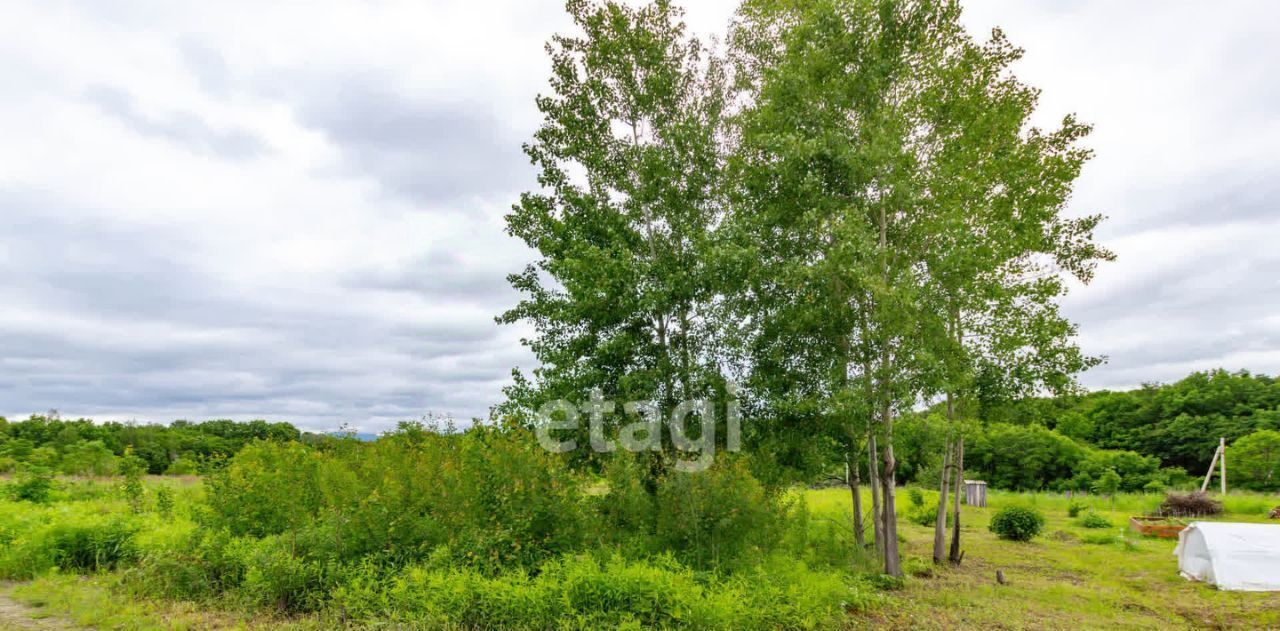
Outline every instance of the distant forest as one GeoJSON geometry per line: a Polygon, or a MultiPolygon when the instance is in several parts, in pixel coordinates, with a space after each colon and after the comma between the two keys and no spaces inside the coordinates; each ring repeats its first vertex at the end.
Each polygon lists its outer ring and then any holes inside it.
{"type": "MultiPolygon", "coordinates": [[[[1079,476],[1094,451],[1112,451],[1107,457],[1118,467],[1135,466],[1135,456],[1154,459],[1174,477],[1181,470],[1192,476],[1205,475],[1220,437],[1229,444],[1229,480],[1234,475],[1233,485],[1262,490],[1277,489],[1276,467],[1280,460],[1280,381],[1270,376],[1220,370],[1195,373],[1171,384],[1151,384],[1126,392],[1101,391],[1061,398],[1033,398],[985,407],[979,413],[984,428],[972,446],[973,463],[996,484],[1008,488],[1070,487],[1069,477],[1079,476]]],[[[1134,491],[1139,479],[1125,481],[1134,491]]],[[[1165,481],[1178,486],[1176,479],[1165,481]]]]}
{"type": "MultiPolygon", "coordinates": [[[[1206,472],[1220,436],[1228,442],[1231,486],[1265,491],[1280,488],[1280,380],[1266,375],[1220,370],[1195,373],[1173,384],[1151,384],[1129,391],[1102,391],[1052,398],[1033,398],[981,405],[968,432],[967,477],[984,478],[995,488],[1089,491],[1113,471],[1123,491],[1157,490],[1188,485],[1206,472]]],[[[68,420],[33,414],[28,420],[13,422],[0,418],[0,474],[25,466],[41,466],[70,475],[111,475],[127,451],[144,460],[151,474],[192,474],[208,472],[252,441],[297,441],[313,444],[335,439],[331,435],[306,433],[285,422],[176,421],[168,425],[68,420]]],[[[907,415],[899,423],[901,481],[926,484],[935,479],[947,422],[940,410],[907,415]]]]}
{"type": "Polygon", "coordinates": [[[65,420],[44,415],[32,415],[27,421],[11,422],[0,416],[0,473],[6,473],[24,465],[44,467],[70,475],[111,475],[116,473],[119,459],[129,452],[145,461],[149,473],[182,475],[204,473],[235,454],[248,443],[259,440],[280,441],[323,440],[322,436],[305,434],[289,423],[260,421],[242,422],[215,420],[196,423],[180,420],[167,425],[111,422],[97,423],[87,419],[65,420]]]}
{"type": "MultiPolygon", "coordinates": [[[[1280,381],[1266,375],[1218,370],[1194,373],[1172,384],[1148,384],[1130,391],[1101,391],[1051,398],[1032,398],[979,405],[966,454],[967,477],[982,477],[995,487],[1014,489],[1091,490],[1110,469],[1121,477],[1120,490],[1136,491],[1185,486],[1206,473],[1220,437],[1228,443],[1229,477],[1232,487],[1269,490],[1280,488],[1280,381]]],[[[923,469],[936,465],[938,446],[930,443],[935,423],[939,429],[945,421],[939,411],[904,418],[902,434],[908,481],[923,469]]]]}

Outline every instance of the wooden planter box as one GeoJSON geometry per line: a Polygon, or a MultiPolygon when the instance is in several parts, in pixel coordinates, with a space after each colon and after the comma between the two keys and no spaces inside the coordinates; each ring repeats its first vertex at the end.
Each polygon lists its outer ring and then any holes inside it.
{"type": "Polygon", "coordinates": [[[1152,536],[1160,538],[1175,539],[1179,537],[1179,533],[1186,528],[1187,524],[1172,522],[1167,518],[1159,517],[1131,517],[1130,526],[1132,530],[1144,536],[1152,536]]]}

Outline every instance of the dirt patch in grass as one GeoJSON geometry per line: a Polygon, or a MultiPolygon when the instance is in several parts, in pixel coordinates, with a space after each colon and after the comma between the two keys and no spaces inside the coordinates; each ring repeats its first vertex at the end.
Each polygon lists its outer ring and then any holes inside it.
{"type": "Polygon", "coordinates": [[[0,585],[0,629],[55,631],[53,630],[68,630],[76,628],[55,619],[42,617],[40,610],[15,601],[6,595],[10,585],[0,585]]]}

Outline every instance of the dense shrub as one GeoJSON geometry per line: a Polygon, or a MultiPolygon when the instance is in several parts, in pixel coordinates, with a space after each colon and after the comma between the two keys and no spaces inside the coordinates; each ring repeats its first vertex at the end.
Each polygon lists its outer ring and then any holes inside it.
{"type": "Polygon", "coordinates": [[[64,513],[59,515],[30,515],[5,525],[0,534],[0,578],[15,579],[28,579],[54,568],[72,571],[90,572],[112,569],[136,556],[132,538],[137,529],[133,523],[118,517],[106,517],[95,514],[64,513]]]}
{"type": "Polygon", "coordinates": [[[595,511],[601,521],[599,530],[605,543],[633,552],[646,552],[652,545],[657,513],[655,496],[645,488],[643,472],[637,459],[629,453],[619,452],[605,464],[603,473],[606,489],[591,496],[595,511]]]}
{"type": "Polygon", "coordinates": [[[1033,508],[1018,506],[1010,506],[1000,510],[992,517],[988,529],[1003,539],[1015,541],[1029,541],[1040,533],[1044,525],[1045,520],[1043,514],[1033,508]]]}
{"type": "Polygon", "coordinates": [[[122,561],[131,558],[133,554],[132,538],[136,527],[117,518],[104,521],[64,522],[55,523],[45,535],[45,544],[51,550],[54,563],[62,569],[86,571],[96,571],[113,568],[122,561]]]}
{"type": "Polygon", "coordinates": [[[1017,426],[1002,424],[992,424],[972,439],[966,447],[965,460],[966,469],[982,475],[992,487],[1021,490],[1043,488],[1059,480],[1070,480],[1088,453],[1088,448],[1058,433],[1037,425],[1017,426]]]}
{"type": "Polygon", "coordinates": [[[289,582],[279,578],[279,568],[289,562],[279,560],[278,553],[283,547],[278,536],[262,538],[247,536],[233,536],[225,530],[197,528],[176,537],[149,545],[139,545],[139,562],[125,573],[125,585],[141,596],[201,600],[223,594],[239,596],[244,603],[287,608],[304,603],[314,603],[317,599],[303,594],[314,594],[324,586],[318,581],[311,585],[293,586],[291,594],[289,582]],[[254,574],[253,583],[247,591],[241,591],[255,564],[262,564],[254,574]]]}
{"type": "Polygon", "coordinates": [[[247,445],[228,465],[207,478],[207,501],[211,510],[208,515],[211,525],[229,530],[232,534],[262,536],[281,533],[315,517],[320,507],[321,492],[319,488],[318,469],[321,454],[296,443],[277,443],[261,441],[247,445]]]}
{"type": "Polygon", "coordinates": [[[531,566],[556,555],[581,549],[586,541],[583,494],[576,479],[556,456],[542,449],[529,434],[496,429],[468,432],[462,442],[455,474],[448,482],[447,495],[440,497],[440,508],[454,507],[454,511],[446,514],[450,545],[459,552],[487,565],[491,569],[512,564],[531,566]]]}
{"type": "Polygon", "coordinates": [[[283,612],[311,611],[318,608],[324,601],[329,584],[330,573],[321,561],[306,558],[296,552],[290,544],[278,535],[259,539],[246,549],[243,561],[245,572],[238,593],[245,602],[252,606],[273,608],[283,612]]]}
{"type": "Polygon", "coordinates": [[[174,492],[168,487],[162,486],[157,488],[155,493],[156,505],[156,512],[166,519],[171,517],[174,509],[174,492]]]}
{"type": "Polygon", "coordinates": [[[1067,510],[1069,518],[1075,518],[1079,516],[1080,512],[1086,508],[1085,504],[1081,502],[1072,500],[1068,505],[1067,510]]]}
{"type": "Polygon", "coordinates": [[[1203,492],[1196,491],[1188,493],[1167,493],[1164,501],[1160,506],[1160,513],[1167,516],[1182,517],[1193,517],[1217,515],[1223,513],[1223,503],[1212,498],[1203,492]]]}
{"type": "Polygon", "coordinates": [[[26,501],[36,503],[45,503],[49,500],[55,485],[52,472],[47,468],[36,466],[26,466],[21,471],[9,488],[9,492],[13,499],[20,501],[26,501]]]}
{"type": "Polygon", "coordinates": [[[106,476],[115,473],[117,465],[116,455],[100,440],[93,441],[82,441],[64,448],[60,466],[62,472],[69,475],[92,476],[106,476]]]}
{"type": "Polygon", "coordinates": [[[168,598],[186,600],[200,600],[214,595],[217,591],[211,581],[209,568],[199,559],[187,554],[171,553],[153,553],[142,557],[137,565],[126,570],[123,575],[123,584],[135,594],[155,598],[168,598]]]}
{"type": "Polygon", "coordinates": [[[660,482],[657,497],[656,537],[659,548],[672,551],[680,558],[699,567],[714,567],[734,563],[740,558],[758,555],[770,549],[781,537],[785,522],[786,508],[753,477],[741,460],[719,460],[706,471],[695,473],[671,473],[660,482]]]}
{"type": "Polygon", "coordinates": [[[1082,527],[1092,529],[1109,528],[1113,525],[1106,517],[1094,512],[1088,512],[1080,519],[1079,524],[1082,527]]]}
{"type": "Polygon", "coordinates": [[[493,570],[510,564],[531,566],[559,554],[579,550],[587,539],[583,494],[575,478],[554,455],[542,450],[530,435],[518,430],[477,428],[462,434],[445,434],[410,424],[374,443],[347,442],[321,452],[296,443],[261,442],[250,445],[208,480],[209,513],[202,521],[213,529],[225,529],[233,535],[260,537],[286,533],[315,559],[345,561],[372,554],[393,555],[399,563],[419,559],[444,544],[469,563],[493,570]]]}

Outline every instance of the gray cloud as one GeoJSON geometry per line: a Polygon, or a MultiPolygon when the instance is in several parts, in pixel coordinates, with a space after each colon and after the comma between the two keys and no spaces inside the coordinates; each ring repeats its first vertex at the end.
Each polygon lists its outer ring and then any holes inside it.
{"type": "Polygon", "coordinates": [[[519,298],[506,280],[506,275],[516,270],[513,265],[503,265],[503,260],[488,256],[474,260],[467,260],[456,252],[441,247],[398,268],[365,270],[350,273],[345,282],[350,288],[409,293],[437,300],[474,302],[493,306],[513,304],[519,298]]]}
{"type": "Polygon", "coordinates": [[[200,39],[192,36],[186,36],[179,39],[177,45],[181,57],[186,66],[194,73],[203,88],[210,93],[221,96],[226,95],[230,90],[233,84],[233,78],[225,60],[220,52],[200,39]]]}
{"type": "Polygon", "coordinates": [[[385,317],[323,301],[273,301],[270,296],[219,290],[217,281],[183,259],[190,247],[159,228],[62,220],[75,213],[73,206],[37,192],[0,191],[0,211],[16,228],[0,235],[0,249],[11,264],[0,267],[0,363],[8,377],[0,387],[4,413],[19,414],[57,408],[69,413],[118,415],[121,410],[136,410],[156,420],[193,416],[268,417],[294,421],[311,428],[332,428],[346,421],[373,430],[430,413],[450,413],[463,419],[484,414],[511,367],[524,359],[522,349],[492,321],[490,312],[459,310],[445,316],[389,314],[385,317]]]}
{"type": "Polygon", "coordinates": [[[108,86],[100,85],[88,88],[84,98],[104,113],[142,135],[161,139],[181,145],[194,152],[213,155],[237,160],[253,158],[266,152],[266,147],[261,139],[249,131],[235,128],[225,129],[216,129],[191,112],[177,111],[162,117],[150,116],[140,111],[131,95],[122,90],[108,86]]]}
{"type": "MultiPolygon", "coordinates": [[[[58,407],[67,414],[163,421],[178,418],[273,418],[321,430],[347,421],[368,432],[430,412],[480,416],[497,400],[513,366],[534,364],[517,339],[528,331],[496,326],[491,318],[517,299],[503,278],[533,256],[502,233],[500,218],[518,191],[537,184],[520,148],[539,118],[532,97],[547,86],[541,42],[564,24],[561,2],[512,1],[481,12],[445,2],[342,3],[303,10],[282,5],[215,3],[171,5],[115,0],[103,3],[29,2],[15,8],[1,66],[0,138],[0,414],[19,415],[58,407]]],[[[1280,157],[1280,77],[1269,67],[1279,49],[1268,27],[1280,17],[1274,3],[1246,0],[1207,13],[1200,2],[966,0],[966,21],[975,34],[999,25],[1028,53],[1016,72],[1042,92],[1045,125],[1071,110],[1097,127],[1089,142],[1099,156],[1084,171],[1071,212],[1109,214],[1100,235],[1121,257],[1065,303],[1087,350],[1112,360],[1082,378],[1089,387],[1125,387],[1219,366],[1280,373],[1280,157]]],[[[705,32],[722,29],[734,2],[689,3],[689,23],[705,32]]]]}
{"type": "Polygon", "coordinates": [[[343,152],[343,164],[348,171],[374,178],[385,190],[417,204],[440,203],[455,205],[471,197],[499,197],[510,199],[517,190],[530,184],[532,171],[519,146],[529,133],[513,129],[499,113],[480,102],[455,101],[446,98],[415,98],[398,89],[390,80],[367,74],[344,74],[306,81],[299,95],[293,97],[301,123],[320,131],[343,152]]]}
{"type": "Polygon", "coordinates": [[[1175,225],[1211,226],[1234,222],[1248,222],[1271,219],[1280,216],[1280,180],[1276,176],[1277,164],[1237,165],[1232,168],[1219,168],[1191,175],[1175,183],[1162,182],[1135,186],[1133,190],[1118,191],[1109,219],[1099,231],[1104,238],[1117,238],[1175,225]]]}

